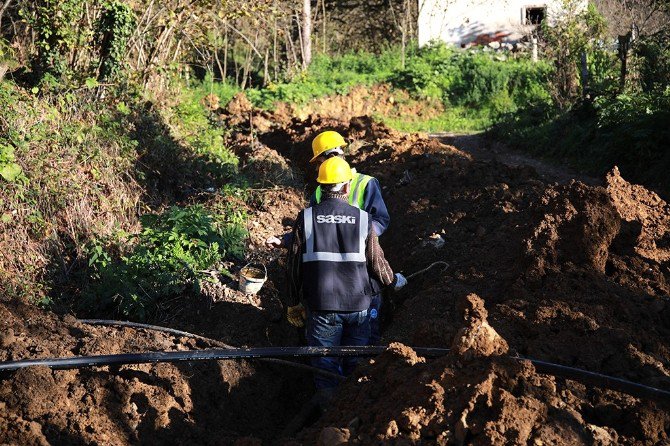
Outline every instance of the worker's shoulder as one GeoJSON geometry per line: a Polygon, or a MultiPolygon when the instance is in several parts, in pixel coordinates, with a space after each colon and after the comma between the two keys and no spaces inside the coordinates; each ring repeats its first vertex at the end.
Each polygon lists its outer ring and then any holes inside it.
{"type": "Polygon", "coordinates": [[[351,169],[354,170],[354,174],[356,174],[363,177],[368,177],[370,182],[375,181],[379,182],[378,181],[377,178],[373,176],[359,171],[355,171],[355,169],[351,169]]]}

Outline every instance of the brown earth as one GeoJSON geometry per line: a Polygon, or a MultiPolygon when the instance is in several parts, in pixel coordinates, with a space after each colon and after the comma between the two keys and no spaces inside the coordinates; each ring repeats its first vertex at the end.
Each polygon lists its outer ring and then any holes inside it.
{"type": "MultiPolygon", "coordinates": [[[[391,227],[380,240],[394,269],[410,274],[439,259],[451,265],[445,272],[434,269],[412,280],[404,290],[386,297],[385,341],[402,342],[363,366],[342,387],[332,407],[318,422],[284,444],[655,444],[670,440],[669,406],[537,373],[532,364],[511,359],[508,353],[579,367],[670,390],[669,270],[666,249],[667,205],[644,188],[626,183],[615,170],[607,178],[607,188],[575,182],[547,183],[531,168],[474,159],[459,149],[422,136],[398,133],[363,116],[344,121],[311,116],[301,120],[254,111],[239,99],[233,116],[222,112],[221,119],[235,126],[228,143],[240,154],[242,168],[256,183],[250,203],[250,260],[267,264],[270,280],[258,296],[249,298],[236,291],[233,282],[215,284],[198,296],[186,296],[165,306],[170,325],[237,345],[296,345],[301,338],[283,319],[281,255],[261,247],[265,237],[287,231],[311,186],[313,167],[308,166],[310,140],[319,130],[334,129],[343,132],[350,142],[348,157],[359,170],[379,178],[392,218],[391,227]],[[406,345],[452,347],[452,354],[437,360],[420,358],[406,345]]],[[[149,365],[58,371],[37,368],[0,376],[0,444],[115,444],[146,443],[237,444],[279,443],[278,435],[311,394],[308,374],[258,363],[223,361],[209,364],[149,365]]],[[[2,359],[204,347],[202,343],[128,329],[94,328],[15,302],[0,303],[2,359]]]]}
{"type": "Polygon", "coordinates": [[[291,116],[296,116],[300,119],[306,119],[313,114],[317,114],[344,121],[360,116],[382,116],[392,118],[416,117],[417,120],[428,119],[439,115],[445,110],[442,102],[438,100],[429,100],[419,101],[412,99],[406,91],[394,89],[389,85],[383,84],[378,84],[373,86],[355,86],[345,95],[335,95],[314,99],[304,105],[290,107],[291,116]]]}

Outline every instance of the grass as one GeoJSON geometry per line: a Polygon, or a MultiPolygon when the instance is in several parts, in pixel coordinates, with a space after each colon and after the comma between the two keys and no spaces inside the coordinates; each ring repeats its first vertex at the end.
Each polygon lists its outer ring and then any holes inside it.
{"type": "Polygon", "coordinates": [[[124,129],[132,125],[116,108],[94,102],[90,91],[57,95],[35,95],[22,89],[8,80],[0,83],[0,106],[3,110],[3,118],[0,122],[0,145],[13,148],[14,160],[22,170],[22,178],[17,181],[0,180],[0,203],[2,207],[2,231],[4,236],[0,241],[0,251],[13,254],[0,257],[0,293],[48,304],[53,286],[67,282],[70,274],[79,262],[83,244],[95,235],[107,236],[118,230],[131,230],[136,223],[136,206],[142,193],[136,182],[128,181],[134,166],[136,144],[124,129]]]}
{"type": "Polygon", "coordinates": [[[437,116],[426,119],[418,117],[407,116],[402,118],[385,116],[381,115],[374,117],[390,127],[405,132],[425,132],[429,133],[446,132],[471,133],[479,132],[487,129],[491,124],[491,120],[489,116],[473,113],[465,107],[456,106],[448,109],[437,116]]]}

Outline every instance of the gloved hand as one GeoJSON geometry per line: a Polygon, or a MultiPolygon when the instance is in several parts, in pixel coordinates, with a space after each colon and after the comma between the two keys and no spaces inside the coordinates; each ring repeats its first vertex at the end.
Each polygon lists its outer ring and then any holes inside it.
{"type": "Polygon", "coordinates": [[[399,290],[405,286],[408,282],[406,278],[401,274],[396,272],[395,277],[396,279],[394,285],[394,290],[399,290]]]}
{"type": "Polygon", "coordinates": [[[306,318],[306,312],[304,306],[301,304],[299,304],[294,306],[288,307],[287,312],[287,319],[289,323],[295,327],[299,328],[304,327],[306,318]]]}
{"type": "Polygon", "coordinates": [[[282,240],[279,238],[275,236],[271,236],[266,239],[265,242],[266,247],[271,249],[278,248],[282,246],[282,240]]]}

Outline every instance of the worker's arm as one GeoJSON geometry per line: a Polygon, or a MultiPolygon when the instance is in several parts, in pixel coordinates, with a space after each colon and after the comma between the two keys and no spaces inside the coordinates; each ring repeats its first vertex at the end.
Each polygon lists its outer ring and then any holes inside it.
{"type": "Polygon", "coordinates": [[[300,302],[300,298],[302,286],[302,264],[301,260],[302,254],[302,240],[301,233],[303,225],[303,211],[301,211],[298,216],[294,224],[293,230],[291,233],[291,238],[290,245],[288,245],[287,260],[288,292],[288,299],[287,304],[290,306],[298,305],[300,302]]]}
{"type": "Polygon", "coordinates": [[[381,236],[385,232],[389,225],[390,221],[390,217],[385,203],[382,196],[381,187],[379,182],[376,178],[372,178],[366,186],[364,196],[364,210],[370,214],[372,218],[372,224],[377,236],[381,236]]]}
{"type": "Polygon", "coordinates": [[[394,273],[385,257],[384,253],[379,243],[378,237],[372,228],[372,226],[367,239],[366,250],[366,257],[369,269],[376,278],[385,286],[393,285],[396,280],[394,273]]]}

